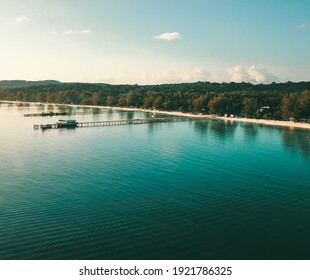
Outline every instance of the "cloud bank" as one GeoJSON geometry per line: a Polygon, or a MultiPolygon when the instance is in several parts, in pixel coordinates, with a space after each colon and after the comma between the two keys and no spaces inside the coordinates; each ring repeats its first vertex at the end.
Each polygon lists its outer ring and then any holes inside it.
{"type": "Polygon", "coordinates": [[[139,83],[145,84],[149,84],[149,83],[153,84],[172,83],[188,82],[207,81],[214,80],[215,75],[213,75],[204,68],[202,67],[197,67],[193,69],[182,70],[184,71],[168,69],[164,70],[153,70],[149,72],[143,72],[142,75],[142,79],[139,83]]]}
{"type": "Polygon", "coordinates": [[[191,71],[184,72],[181,78],[182,82],[189,82],[206,81],[212,79],[211,74],[205,68],[201,67],[197,67],[191,71]]]}
{"type": "Polygon", "coordinates": [[[227,71],[229,75],[231,83],[232,82],[241,82],[262,83],[270,83],[278,80],[278,78],[267,70],[267,69],[263,68],[263,69],[258,68],[254,65],[253,65],[247,69],[239,65],[238,65],[228,69],[227,71]]]}
{"type": "Polygon", "coordinates": [[[27,16],[23,15],[21,16],[20,16],[15,19],[15,23],[18,24],[20,24],[30,21],[30,18],[27,16]]]}
{"type": "Polygon", "coordinates": [[[168,33],[164,33],[159,35],[154,36],[153,39],[158,40],[162,40],[169,41],[178,39],[182,39],[181,33],[177,32],[166,32],[168,33]]]}

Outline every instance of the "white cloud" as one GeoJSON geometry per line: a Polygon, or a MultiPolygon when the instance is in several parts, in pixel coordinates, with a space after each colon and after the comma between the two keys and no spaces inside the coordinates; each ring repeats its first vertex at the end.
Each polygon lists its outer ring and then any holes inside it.
{"type": "Polygon", "coordinates": [[[201,67],[197,67],[193,69],[182,70],[171,70],[173,69],[158,70],[146,71],[142,73],[142,79],[138,83],[145,84],[153,84],[176,83],[188,82],[207,81],[212,81],[216,80],[216,76],[208,72],[205,68],[201,67]]]}
{"type": "Polygon", "coordinates": [[[270,83],[278,80],[276,76],[269,72],[266,68],[260,69],[253,65],[247,69],[239,65],[228,69],[228,73],[230,77],[230,81],[233,82],[244,82],[265,83],[270,83]]]}
{"type": "Polygon", "coordinates": [[[164,33],[159,35],[154,36],[153,39],[159,40],[172,41],[170,40],[182,39],[181,33],[177,32],[166,32],[168,33],[164,33]]]}
{"type": "Polygon", "coordinates": [[[248,76],[246,70],[241,66],[235,66],[233,67],[228,69],[228,73],[230,76],[230,81],[235,82],[240,82],[245,81],[248,76]]]}
{"type": "Polygon", "coordinates": [[[15,19],[15,23],[18,24],[20,24],[30,21],[30,18],[27,16],[23,15],[21,16],[20,16],[15,19]]]}
{"type": "Polygon", "coordinates": [[[205,81],[210,80],[211,76],[211,75],[205,68],[201,67],[197,67],[191,71],[188,71],[184,72],[181,80],[183,81],[181,82],[190,82],[205,81]]]}
{"type": "Polygon", "coordinates": [[[91,31],[90,29],[78,30],[71,30],[71,29],[66,31],[62,34],[67,35],[82,34],[87,34],[91,32],[91,31]]]}
{"type": "Polygon", "coordinates": [[[310,28],[310,24],[304,23],[300,25],[299,24],[298,29],[305,29],[310,28]]]}
{"type": "Polygon", "coordinates": [[[268,72],[261,70],[257,69],[254,65],[250,67],[247,72],[249,75],[251,80],[252,80],[258,83],[262,83],[265,82],[268,74],[268,72]],[[264,72],[266,73],[263,73],[264,72]]]}
{"type": "Polygon", "coordinates": [[[178,77],[177,73],[172,70],[154,70],[150,72],[143,72],[142,75],[142,79],[141,83],[144,84],[153,84],[172,83],[176,83],[180,81],[179,77],[178,77]]]}

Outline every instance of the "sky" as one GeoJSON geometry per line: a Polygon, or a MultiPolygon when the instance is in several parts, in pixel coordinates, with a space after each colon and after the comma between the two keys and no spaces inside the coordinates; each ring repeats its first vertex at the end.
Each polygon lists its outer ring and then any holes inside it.
{"type": "Polygon", "coordinates": [[[51,79],[66,82],[83,82],[121,84],[156,84],[204,81],[217,82],[239,82],[264,83],[294,81],[310,81],[310,0],[304,0],[126,0],[0,0],[0,80],[42,80],[51,79]]]}

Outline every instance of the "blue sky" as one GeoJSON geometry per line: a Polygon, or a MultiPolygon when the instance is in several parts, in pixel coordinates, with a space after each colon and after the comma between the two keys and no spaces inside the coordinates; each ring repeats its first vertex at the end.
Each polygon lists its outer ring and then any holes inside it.
{"type": "Polygon", "coordinates": [[[310,0],[304,0],[254,0],[103,0],[26,0],[0,0],[0,80],[9,79],[21,79],[32,80],[55,79],[62,81],[122,83],[136,84],[150,84],[203,81],[269,83],[273,81],[277,82],[310,80],[310,0]]]}

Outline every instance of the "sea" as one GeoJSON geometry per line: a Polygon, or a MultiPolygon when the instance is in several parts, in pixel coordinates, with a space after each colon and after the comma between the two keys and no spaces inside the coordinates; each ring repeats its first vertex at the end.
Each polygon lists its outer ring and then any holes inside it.
{"type": "Polygon", "coordinates": [[[124,111],[113,108],[91,108],[29,103],[10,103],[2,102],[0,109],[0,259],[6,260],[237,260],[310,259],[310,130],[286,127],[267,126],[240,122],[216,120],[197,120],[177,122],[137,124],[113,126],[35,130],[32,125],[54,123],[61,119],[73,119],[79,122],[161,117],[166,115],[147,113],[142,110],[124,111]],[[67,116],[24,117],[24,114],[47,112],[70,112],[67,116]]]}

